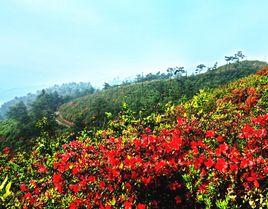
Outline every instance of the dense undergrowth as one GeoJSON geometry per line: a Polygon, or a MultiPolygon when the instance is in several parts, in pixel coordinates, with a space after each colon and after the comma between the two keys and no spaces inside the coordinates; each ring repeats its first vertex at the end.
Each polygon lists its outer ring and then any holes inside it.
{"type": "Polygon", "coordinates": [[[165,113],[153,113],[145,118],[140,118],[125,106],[124,112],[120,113],[115,119],[110,121],[107,129],[96,132],[95,137],[89,138],[85,132],[75,140],[70,142],[64,137],[51,140],[46,139],[46,133],[41,137],[37,139],[38,145],[29,152],[14,152],[6,147],[0,156],[0,181],[8,179],[0,190],[1,204],[7,208],[112,208],[136,209],[153,208],[218,208],[222,209],[233,208],[268,208],[268,67],[255,74],[214,90],[202,91],[187,102],[177,106],[166,105],[165,113]]]}

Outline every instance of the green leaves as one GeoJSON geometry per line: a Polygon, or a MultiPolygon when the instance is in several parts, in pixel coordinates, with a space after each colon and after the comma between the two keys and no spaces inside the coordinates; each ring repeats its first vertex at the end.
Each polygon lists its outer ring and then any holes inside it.
{"type": "Polygon", "coordinates": [[[2,191],[8,179],[7,175],[4,181],[3,181],[0,187],[0,191],[2,191]]]}
{"type": "Polygon", "coordinates": [[[227,195],[227,198],[224,200],[217,200],[216,203],[217,208],[222,209],[227,209],[230,207],[228,206],[229,204],[230,197],[229,199],[227,195]]]}
{"type": "Polygon", "coordinates": [[[9,189],[11,189],[12,181],[8,182],[8,177],[7,175],[5,179],[2,183],[0,187],[0,198],[2,202],[5,202],[7,198],[8,197],[12,194],[11,190],[9,189]]]}

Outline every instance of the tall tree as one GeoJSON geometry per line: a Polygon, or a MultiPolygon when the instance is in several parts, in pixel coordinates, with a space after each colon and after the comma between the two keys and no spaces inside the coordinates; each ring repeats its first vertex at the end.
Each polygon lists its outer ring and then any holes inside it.
{"type": "Polygon", "coordinates": [[[13,119],[19,122],[23,123],[27,123],[29,122],[29,118],[28,111],[26,105],[22,102],[20,102],[14,105],[15,106],[10,107],[9,111],[7,113],[8,118],[13,119]]]}
{"type": "Polygon", "coordinates": [[[199,64],[196,68],[195,72],[196,74],[200,74],[204,69],[205,68],[207,67],[203,64],[199,64]]]}

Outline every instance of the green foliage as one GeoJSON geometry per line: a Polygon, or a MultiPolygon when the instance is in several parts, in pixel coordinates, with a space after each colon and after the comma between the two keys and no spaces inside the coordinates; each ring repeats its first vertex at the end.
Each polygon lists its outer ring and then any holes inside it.
{"type": "Polygon", "coordinates": [[[0,121],[0,149],[2,149],[7,146],[16,147],[20,147],[23,143],[16,139],[21,135],[20,130],[17,129],[18,125],[18,123],[14,120],[9,119],[7,120],[0,121]]]}
{"type": "Polygon", "coordinates": [[[33,141],[32,139],[45,134],[49,138],[54,137],[58,130],[58,126],[55,120],[55,112],[59,106],[59,105],[63,103],[63,99],[56,92],[52,93],[47,93],[43,90],[42,92],[31,105],[28,109],[25,104],[21,102],[11,107],[7,115],[8,119],[0,122],[0,136],[2,140],[0,142],[0,147],[9,146],[15,148],[28,148],[33,141]]]}
{"type": "MultiPolygon", "coordinates": [[[[255,72],[267,63],[256,61],[244,61],[242,62],[237,62],[233,64],[229,64],[218,68],[214,68],[205,73],[196,75],[186,76],[174,76],[174,69],[170,70],[170,75],[161,74],[159,73],[153,76],[153,74],[145,76],[149,78],[144,80],[142,76],[137,76],[136,82],[125,85],[109,87],[104,90],[91,95],[86,96],[65,104],[60,107],[60,112],[63,118],[74,123],[78,122],[81,130],[85,127],[89,128],[100,127],[104,128],[107,127],[107,120],[105,112],[110,112],[115,117],[122,109],[121,103],[127,103],[130,109],[135,113],[137,117],[140,115],[144,118],[148,116],[153,112],[160,114],[164,112],[165,106],[169,101],[176,105],[181,99],[186,100],[191,98],[202,89],[212,88],[249,75],[255,72]]],[[[206,104],[204,100],[202,108],[205,108],[206,104]]]]}
{"type": "Polygon", "coordinates": [[[11,189],[12,181],[8,181],[8,176],[6,176],[6,177],[0,186],[0,206],[6,205],[6,202],[10,195],[11,197],[12,193],[10,189],[11,189]]]}
{"type": "Polygon", "coordinates": [[[27,123],[29,121],[29,117],[26,105],[22,102],[19,102],[19,103],[11,107],[7,113],[8,117],[9,118],[17,121],[23,123],[27,123]]]}
{"type": "MultiPolygon", "coordinates": [[[[48,93],[57,93],[63,98],[64,102],[67,102],[73,99],[86,95],[94,93],[97,89],[94,89],[90,83],[86,83],[80,82],[81,83],[76,83],[72,82],[74,83],[70,83],[59,85],[55,85],[44,90],[48,93]]],[[[13,106],[21,102],[22,102],[28,107],[31,105],[42,92],[43,91],[37,91],[35,94],[29,93],[25,96],[20,97],[16,97],[0,106],[0,118],[6,118],[6,115],[9,109],[13,106]]]]}
{"type": "MultiPolygon", "coordinates": [[[[32,208],[40,206],[44,208],[66,208],[80,198],[91,201],[95,198],[110,206],[121,208],[120,201],[126,201],[130,198],[138,196],[137,201],[148,204],[148,208],[153,208],[150,202],[154,196],[158,200],[168,199],[167,192],[174,199],[174,192],[178,192],[182,198],[177,200],[179,204],[196,204],[184,208],[217,208],[221,209],[232,208],[267,208],[268,204],[267,187],[267,173],[261,172],[257,182],[252,183],[252,173],[267,165],[267,154],[258,149],[260,141],[265,139],[260,136],[267,127],[267,122],[262,118],[255,118],[267,114],[265,103],[267,95],[268,76],[252,75],[237,81],[213,90],[202,90],[189,101],[181,101],[180,105],[176,106],[171,101],[164,106],[161,114],[155,110],[146,116],[142,111],[134,112],[126,102],[119,105],[121,111],[117,114],[108,111],[103,114],[107,121],[107,128],[100,130],[89,129],[84,131],[73,141],[68,143],[70,136],[66,133],[59,137],[52,137],[49,133],[49,128],[48,112],[43,112],[37,118],[35,125],[41,132],[40,136],[34,138],[34,145],[26,152],[21,150],[16,152],[6,151],[0,154],[0,180],[3,181],[8,174],[10,181],[5,180],[2,192],[10,191],[11,181],[13,195],[8,196],[4,205],[8,208],[20,208],[27,204],[33,204],[32,208]],[[240,166],[234,171],[226,170],[222,173],[216,165],[219,158],[225,159],[228,166],[235,165],[240,166]],[[248,147],[245,148],[247,139],[239,134],[245,133],[244,126],[252,120],[251,126],[255,128],[253,136],[248,136],[248,147]],[[81,185],[94,176],[94,181],[78,188],[79,192],[70,191],[77,184],[81,185]],[[179,183],[174,191],[166,188],[170,180],[179,183]],[[120,182],[108,172],[117,172],[112,168],[119,169],[120,182]],[[213,159],[213,165],[205,165],[208,156],[213,159]],[[243,158],[250,159],[246,167],[241,166],[243,158]],[[163,170],[159,163],[162,158],[167,161],[163,170]],[[109,183],[100,190],[101,180],[109,183]],[[175,150],[168,148],[188,142],[175,150]],[[148,177],[153,177],[152,183],[144,184],[148,177]],[[183,155],[174,156],[182,151],[186,151],[187,155],[183,155]],[[206,130],[212,131],[213,136],[207,136],[206,130]],[[252,155],[257,149],[261,157],[252,155]],[[155,176],[150,172],[154,169],[158,170],[155,176]],[[176,165],[170,174],[165,172],[176,165]],[[131,190],[127,190],[127,183],[132,185],[131,190]],[[131,169],[125,166],[133,161],[131,169]],[[248,184],[250,190],[243,187],[244,183],[248,184]],[[59,193],[60,187],[64,187],[63,194],[59,193]],[[258,127],[261,123],[266,124],[265,128],[258,127]],[[253,144],[251,139],[258,136],[253,144]],[[172,144],[171,139],[179,140],[172,144]],[[160,182],[161,187],[154,188],[160,182]],[[92,195],[92,198],[84,198],[88,195],[92,195]],[[221,144],[220,153],[214,151],[219,149],[221,144]],[[258,183],[258,188],[251,188],[258,183]],[[133,173],[137,175],[130,178],[133,173]],[[223,136],[222,140],[217,136],[223,136]],[[146,177],[141,180],[140,176],[146,177]],[[227,147],[226,151],[222,146],[227,147]],[[172,128],[174,132],[171,136],[172,128]],[[110,191],[115,186],[115,190],[110,191]]],[[[6,126],[12,124],[16,125],[17,121],[10,120],[2,122],[6,126]]],[[[49,102],[39,102],[40,106],[49,102]]],[[[51,99],[43,99],[40,101],[51,101],[51,99]]],[[[138,202],[133,202],[134,209],[138,202]]],[[[159,208],[165,208],[161,204],[159,208]]]]}

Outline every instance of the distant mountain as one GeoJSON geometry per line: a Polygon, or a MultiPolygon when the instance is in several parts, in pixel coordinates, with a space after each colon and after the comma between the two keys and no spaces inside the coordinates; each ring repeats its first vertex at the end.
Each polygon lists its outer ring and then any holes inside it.
{"type": "MultiPolygon", "coordinates": [[[[49,88],[45,89],[45,91],[49,93],[56,92],[61,96],[63,97],[65,101],[69,101],[69,100],[89,94],[93,93],[96,91],[95,90],[90,83],[82,82],[78,83],[72,82],[73,83],[68,83],[60,85],[55,85],[49,88]]],[[[41,92],[43,90],[40,90],[35,93],[28,93],[27,95],[19,97],[15,97],[15,98],[9,101],[2,104],[0,108],[0,117],[4,118],[9,108],[20,102],[22,102],[26,104],[26,106],[29,106],[36,98],[41,92]]]]}

